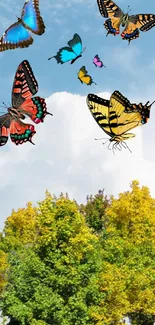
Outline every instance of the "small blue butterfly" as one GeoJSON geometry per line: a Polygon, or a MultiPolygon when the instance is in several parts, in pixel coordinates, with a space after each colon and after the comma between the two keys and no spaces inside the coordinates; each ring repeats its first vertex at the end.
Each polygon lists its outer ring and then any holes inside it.
{"type": "Polygon", "coordinates": [[[78,34],[74,34],[73,38],[69,41],[68,42],[69,47],[67,47],[67,46],[60,49],[59,50],[55,56],[48,58],[49,61],[51,58],[55,58],[57,61],[57,63],[61,63],[62,64],[70,60],[72,65],[77,59],[81,57],[83,52],[85,49],[85,47],[82,51],[82,41],[79,35],[78,34]]]}
{"type": "Polygon", "coordinates": [[[45,26],[42,17],[40,16],[39,5],[39,0],[27,0],[24,5],[22,11],[21,18],[18,18],[18,21],[12,25],[8,28],[0,39],[0,52],[10,49],[21,48],[27,47],[31,44],[33,43],[33,39],[29,33],[28,29],[29,30],[34,33],[38,35],[42,35],[43,34],[45,30],[45,26]]]}

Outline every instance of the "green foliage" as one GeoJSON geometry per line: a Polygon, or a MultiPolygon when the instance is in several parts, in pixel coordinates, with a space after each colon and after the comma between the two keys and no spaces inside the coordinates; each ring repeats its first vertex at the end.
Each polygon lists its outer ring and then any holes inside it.
{"type": "Polygon", "coordinates": [[[155,316],[151,315],[147,315],[140,313],[131,313],[130,315],[130,319],[132,319],[132,325],[154,325],[155,317],[155,316]]]}
{"type": "Polygon", "coordinates": [[[7,219],[4,231],[0,238],[0,279],[1,301],[0,305],[4,316],[10,316],[10,325],[120,325],[124,316],[128,315],[132,321],[132,325],[152,325],[155,317],[155,297],[154,293],[155,283],[155,200],[151,197],[147,187],[140,188],[138,182],[134,181],[131,185],[131,191],[120,194],[118,199],[111,198],[109,202],[101,190],[97,195],[88,197],[86,205],[79,206],[65,195],[61,194],[60,198],[52,197],[47,191],[45,199],[39,203],[39,207],[35,208],[29,203],[25,209],[21,209],[14,213],[7,219]]]}
{"type": "MultiPolygon", "coordinates": [[[[28,244],[27,237],[28,236],[24,235],[26,245],[16,245],[20,242],[15,240],[14,251],[9,256],[10,269],[8,273],[8,284],[5,291],[2,296],[1,307],[4,315],[11,317],[10,325],[16,321],[23,325],[30,324],[45,325],[43,324],[68,325],[73,324],[77,325],[94,324],[91,317],[91,308],[99,303],[101,294],[97,279],[102,266],[101,253],[101,247],[97,237],[90,230],[86,223],[84,218],[79,212],[76,204],[65,197],[54,199],[47,191],[45,200],[39,204],[38,212],[35,211],[35,227],[33,227],[35,236],[35,241],[32,240],[33,236],[29,236],[30,247],[28,244]],[[36,237],[36,228],[38,231],[36,237]]],[[[6,239],[6,247],[8,247],[9,237],[14,241],[15,232],[12,231],[13,220],[11,218],[11,231],[9,228],[9,220],[7,226],[8,239],[6,239]]],[[[23,218],[28,218],[26,209],[25,210],[22,216],[22,221],[27,225],[23,218]]],[[[17,215],[13,214],[12,218],[18,220],[17,215]]],[[[14,228],[18,235],[19,233],[18,228],[14,228]]]]}
{"type": "Polygon", "coordinates": [[[90,227],[91,227],[97,232],[101,231],[104,227],[105,219],[106,221],[105,210],[109,203],[109,202],[106,196],[104,196],[104,190],[100,190],[94,197],[93,195],[87,196],[87,200],[86,205],[81,204],[79,208],[80,210],[85,216],[86,221],[90,227]]]}
{"type": "Polygon", "coordinates": [[[0,294],[2,293],[4,288],[6,284],[6,275],[8,266],[7,259],[7,255],[4,251],[0,249],[0,294]]]}

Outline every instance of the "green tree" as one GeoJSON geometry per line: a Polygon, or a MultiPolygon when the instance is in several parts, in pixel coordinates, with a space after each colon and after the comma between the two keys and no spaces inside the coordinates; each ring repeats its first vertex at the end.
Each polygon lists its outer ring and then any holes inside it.
{"type": "MultiPolygon", "coordinates": [[[[20,233],[18,227],[13,227],[13,231],[8,228],[11,219],[11,229],[14,223],[13,219],[18,220],[18,212],[13,214],[12,218],[7,221],[6,248],[11,246],[10,237],[14,243],[14,250],[8,251],[9,256],[8,260],[10,267],[8,273],[8,284],[2,295],[1,304],[1,308],[4,316],[10,316],[10,325],[18,324],[23,325],[43,325],[47,324],[64,325],[76,325],[95,324],[91,314],[93,306],[98,306],[100,300],[103,295],[99,288],[98,278],[102,265],[101,250],[101,246],[96,235],[91,233],[91,231],[87,225],[83,216],[79,213],[77,205],[66,197],[54,198],[47,191],[45,200],[39,203],[39,207],[34,213],[35,227],[32,225],[32,232],[28,238],[23,228],[21,238],[22,243],[20,247],[20,236],[15,237],[20,233]],[[33,230],[35,240],[33,240],[33,230]]],[[[26,220],[28,219],[27,209],[23,210],[22,219],[23,224],[28,229],[26,220]]],[[[19,214],[21,218],[21,210],[19,214]]]]}
{"type": "Polygon", "coordinates": [[[120,325],[124,316],[129,315],[133,325],[153,325],[155,314],[155,297],[154,293],[155,283],[155,201],[151,196],[147,187],[140,188],[138,182],[134,181],[131,185],[131,191],[120,194],[118,199],[111,198],[105,207],[103,193],[99,193],[87,200],[86,207],[78,205],[62,194],[60,198],[53,197],[47,192],[44,201],[40,202],[38,208],[33,208],[31,204],[27,205],[26,209],[21,209],[17,212],[13,212],[12,216],[7,220],[4,232],[5,236],[1,236],[0,243],[0,248],[4,254],[3,259],[8,262],[7,272],[3,269],[5,281],[7,276],[7,281],[1,294],[1,306],[4,316],[10,316],[10,325],[108,325],[120,325]],[[101,220],[100,224],[95,220],[101,220]]]}
{"type": "Polygon", "coordinates": [[[6,279],[6,275],[8,266],[7,259],[7,255],[4,251],[0,249],[0,296],[3,291],[5,287],[7,282],[6,279]]]}
{"type": "Polygon", "coordinates": [[[104,190],[100,190],[97,192],[99,193],[94,196],[93,195],[87,196],[87,200],[86,205],[82,204],[81,204],[79,208],[80,210],[85,216],[86,221],[90,227],[92,227],[96,232],[100,232],[104,227],[104,225],[106,218],[105,213],[105,209],[108,207],[109,201],[107,198],[108,197],[104,195],[104,190]]]}

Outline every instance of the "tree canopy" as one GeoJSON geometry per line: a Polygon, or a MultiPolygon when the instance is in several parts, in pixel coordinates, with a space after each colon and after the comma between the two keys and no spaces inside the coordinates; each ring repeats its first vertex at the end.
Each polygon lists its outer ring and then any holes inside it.
{"type": "Polygon", "coordinates": [[[29,202],[25,209],[20,209],[7,218],[3,232],[0,237],[0,305],[3,315],[10,318],[10,325],[88,325],[118,325],[123,324],[123,318],[128,315],[133,325],[153,325],[155,317],[155,199],[151,197],[149,190],[146,186],[140,188],[139,183],[135,180],[131,185],[131,190],[120,194],[117,199],[112,197],[108,200],[103,191],[99,191],[96,195],[87,197],[86,204],[79,205],[62,194],[58,199],[47,192],[44,200],[34,207],[29,202]]]}

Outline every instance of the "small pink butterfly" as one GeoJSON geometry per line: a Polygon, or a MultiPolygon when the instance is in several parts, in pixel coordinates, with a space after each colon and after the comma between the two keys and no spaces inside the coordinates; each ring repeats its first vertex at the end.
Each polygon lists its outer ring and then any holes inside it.
{"type": "Polygon", "coordinates": [[[106,67],[100,59],[98,55],[99,54],[95,55],[95,56],[93,60],[93,64],[97,67],[98,67],[102,68],[103,66],[106,67]]]}

